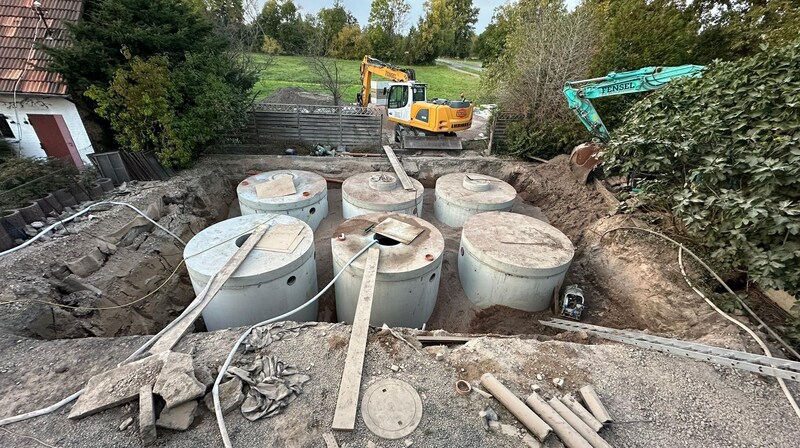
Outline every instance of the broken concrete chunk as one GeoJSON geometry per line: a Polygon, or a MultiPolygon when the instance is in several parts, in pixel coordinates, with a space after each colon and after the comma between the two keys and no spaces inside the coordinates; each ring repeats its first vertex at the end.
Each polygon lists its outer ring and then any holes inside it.
{"type": "Polygon", "coordinates": [[[82,394],[72,409],[69,416],[70,419],[77,419],[135,400],[140,394],[140,390],[145,386],[151,387],[155,382],[164,362],[164,356],[151,356],[93,376],[87,383],[82,394]]]}
{"type": "Polygon", "coordinates": [[[69,274],[66,278],[63,279],[64,286],[65,291],[69,293],[80,291],[88,291],[98,296],[102,296],[102,291],[96,287],[86,282],[81,281],[78,277],[73,274],[69,274]]]}
{"type": "Polygon", "coordinates": [[[198,405],[197,400],[193,400],[171,408],[164,408],[155,424],[159,427],[181,431],[187,430],[193,422],[198,405]]]}
{"type": "Polygon", "coordinates": [[[89,254],[75,260],[65,263],[69,270],[73,273],[83,278],[87,277],[101,268],[106,260],[106,255],[101,252],[96,246],[89,254]]]}
{"type": "Polygon", "coordinates": [[[214,385],[215,379],[210,370],[205,364],[199,364],[194,366],[194,370],[195,378],[201,383],[205,386],[207,391],[214,385]]]}
{"type": "Polygon", "coordinates": [[[173,352],[167,352],[164,362],[164,366],[156,379],[153,391],[165,400],[167,408],[171,408],[189,401],[202,397],[205,392],[206,388],[203,384],[198,381],[194,375],[194,370],[193,361],[191,355],[173,352]]]}
{"type": "Polygon", "coordinates": [[[96,242],[98,250],[106,255],[111,255],[115,254],[117,250],[117,246],[111,243],[104,241],[100,239],[97,239],[96,242]]]}
{"type": "Polygon", "coordinates": [[[157,437],[155,421],[155,415],[154,402],[152,390],[152,386],[148,385],[140,388],[139,397],[139,428],[140,434],[143,444],[148,445],[154,443],[157,437]]]}
{"type": "MultiPolygon", "coordinates": [[[[242,390],[243,383],[240,378],[234,376],[234,378],[224,383],[220,384],[219,389],[219,397],[223,415],[240,406],[244,400],[245,396],[242,390]]],[[[204,400],[206,406],[210,411],[214,412],[213,394],[207,393],[204,400]]]]}

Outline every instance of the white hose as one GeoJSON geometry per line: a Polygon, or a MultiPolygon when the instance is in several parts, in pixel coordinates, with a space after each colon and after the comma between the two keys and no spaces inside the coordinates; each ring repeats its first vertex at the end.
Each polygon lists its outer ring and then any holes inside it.
{"type": "Polygon", "coordinates": [[[629,230],[645,232],[655,235],[668,241],[676,245],[684,250],[691,256],[713,276],[737,301],[747,313],[756,320],[761,327],[762,327],[796,359],[800,359],[800,354],[789,344],[785,341],[750,308],[721,278],[717,273],[708,266],[704,261],[691,251],[675,240],[661,233],[648,229],[636,227],[618,227],[604,232],[601,236],[601,240],[606,234],[621,230],[629,230]]]}
{"type": "MultiPolygon", "coordinates": [[[[687,284],[717,312],[730,322],[738,326],[748,333],[758,344],[761,348],[766,356],[772,357],[772,353],[766,345],[758,335],[743,323],[735,319],[720,309],[698,289],[692,284],[685,270],[682,257],[683,247],[679,247],[678,256],[678,260],[681,272],[687,284]]],[[[788,389],[783,378],[776,378],[783,392],[797,416],[800,418],[800,408],[788,389]]]]}
{"type": "Polygon", "coordinates": [[[108,204],[125,206],[130,208],[153,224],[157,227],[173,237],[183,245],[187,244],[178,237],[178,236],[156,222],[136,207],[128,203],[112,201],[103,201],[88,205],[85,209],[43,229],[40,233],[16,247],[0,252],[0,257],[7,255],[28,246],[53,229],[82,215],[88,212],[94,207],[104,204],[108,204]]]}
{"type": "Polygon", "coordinates": [[[254,325],[244,332],[234,345],[224,363],[220,369],[212,390],[212,394],[215,413],[223,443],[226,448],[232,448],[232,446],[224,420],[219,397],[219,386],[226,372],[229,367],[236,352],[243,341],[255,328],[267,325],[284,319],[291,315],[304,309],[308,306],[317,301],[336,281],[355,260],[377,242],[377,240],[373,240],[351,258],[333,278],[329,283],[312,298],[302,305],[293,310],[278,316],[254,325]]]}
{"type": "MultiPolygon", "coordinates": [[[[85,389],[81,389],[75,393],[56,403],[48,407],[0,420],[0,427],[50,413],[77,399],[85,389]]],[[[199,305],[200,302],[192,303],[174,320],[166,326],[132,354],[119,364],[120,366],[129,362],[145,351],[157,341],[162,335],[168,331],[187,314],[199,305]]],[[[208,282],[200,295],[205,294],[217,274],[214,274],[208,282]]]]}

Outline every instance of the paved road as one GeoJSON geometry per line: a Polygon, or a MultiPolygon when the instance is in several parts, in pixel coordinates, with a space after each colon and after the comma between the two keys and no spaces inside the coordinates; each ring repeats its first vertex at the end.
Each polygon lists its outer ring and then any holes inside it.
{"type": "Polygon", "coordinates": [[[447,66],[451,69],[455,71],[476,77],[479,77],[480,75],[474,72],[475,71],[482,71],[482,67],[478,67],[449,60],[437,59],[436,62],[440,63],[447,66]],[[464,69],[473,70],[473,71],[468,71],[464,69]]]}

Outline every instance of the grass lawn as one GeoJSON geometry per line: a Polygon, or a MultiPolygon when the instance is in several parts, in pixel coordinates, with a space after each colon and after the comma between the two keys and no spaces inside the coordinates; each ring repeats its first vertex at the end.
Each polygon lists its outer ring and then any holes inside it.
{"type": "MultiPolygon", "coordinates": [[[[297,56],[275,56],[270,65],[261,71],[259,79],[254,88],[257,100],[268,96],[280,88],[291,87],[298,87],[308,91],[325,93],[324,89],[314,82],[314,75],[305,63],[303,57],[297,56]]],[[[476,98],[479,90],[479,79],[456,72],[444,66],[411,66],[416,70],[417,80],[428,84],[428,99],[437,97],[451,99],[457,99],[463,91],[469,100],[476,98]]],[[[344,60],[339,60],[340,77],[344,84],[343,100],[347,102],[354,102],[356,95],[360,90],[360,61],[344,60]]],[[[263,55],[254,55],[257,62],[266,60],[263,55]]],[[[373,77],[373,80],[384,80],[379,77],[373,77]]]]}

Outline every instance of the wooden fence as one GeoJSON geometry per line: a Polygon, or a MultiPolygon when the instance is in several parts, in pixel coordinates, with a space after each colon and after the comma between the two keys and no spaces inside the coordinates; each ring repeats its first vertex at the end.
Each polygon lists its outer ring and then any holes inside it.
{"type": "Polygon", "coordinates": [[[379,109],[354,106],[321,106],[311,105],[265,104],[255,104],[248,116],[248,124],[242,129],[233,132],[225,136],[225,143],[252,145],[264,145],[288,142],[300,142],[312,145],[317,144],[366,148],[380,148],[382,128],[382,117],[379,109]]]}

